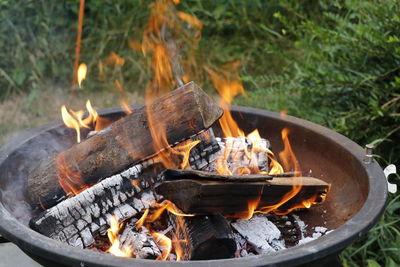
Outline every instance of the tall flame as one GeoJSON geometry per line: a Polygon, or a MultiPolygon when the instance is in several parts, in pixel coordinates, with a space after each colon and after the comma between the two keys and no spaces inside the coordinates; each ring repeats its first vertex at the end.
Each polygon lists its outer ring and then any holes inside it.
{"type": "MultiPolygon", "coordinates": [[[[276,174],[282,173],[283,169],[276,159],[272,151],[263,146],[261,142],[262,139],[257,129],[246,136],[244,132],[233,118],[229,106],[237,95],[241,94],[245,94],[245,91],[239,75],[240,61],[234,61],[223,66],[217,71],[211,67],[205,66],[204,68],[209,75],[214,85],[220,96],[220,105],[224,110],[224,114],[219,121],[220,125],[225,137],[237,137],[246,139],[251,142],[251,149],[249,150],[245,149],[244,151],[249,160],[248,166],[243,166],[236,171],[240,174],[249,174],[253,173],[276,174]],[[270,161],[270,168],[268,172],[260,172],[256,157],[256,153],[261,153],[265,153],[270,161]]],[[[232,140],[227,139],[223,156],[217,159],[217,172],[221,174],[232,174],[232,169],[231,171],[228,165],[228,159],[234,152],[232,140]]]]}
{"type": "MultiPolygon", "coordinates": [[[[221,128],[224,134],[228,138],[225,143],[225,149],[223,155],[218,158],[216,162],[216,168],[218,173],[225,174],[231,174],[234,172],[244,175],[253,173],[270,174],[279,174],[285,171],[294,171],[295,176],[301,176],[301,172],[299,164],[289,141],[289,129],[285,128],[281,132],[284,149],[278,154],[282,165],[278,161],[272,151],[262,145],[261,137],[257,129],[246,136],[232,116],[229,107],[235,97],[240,94],[246,94],[241,82],[239,72],[240,62],[236,61],[225,65],[217,71],[207,66],[204,67],[221,98],[220,105],[224,110],[224,114],[220,121],[221,128]],[[244,148],[244,152],[248,160],[248,164],[233,170],[228,165],[228,160],[231,156],[235,161],[235,149],[233,146],[233,141],[228,137],[246,138],[251,144],[250,149],[244,148]],[[256,153],[265,153],[269,160],[269,168],[268,172],[260,171],[257,161],[256,153]]],[[[262,191],[256,199],[249,201],[247,214],[236,214],[242,218],[250,220],[254,213],[263,213],[274,212],[277,214],[286,214],[297,208],[309,208],[312,204],[317,203],[317,195],[313,196],[309,199],[305,200],[286,211],[278,210],[282,205],[286,203],[298,194],[302,188],[301,184],[301,180],[297,180],[293,184],[292,190],[285,194],[279,202],[273,205],[265,207],[259,207],[262,191]]]]}

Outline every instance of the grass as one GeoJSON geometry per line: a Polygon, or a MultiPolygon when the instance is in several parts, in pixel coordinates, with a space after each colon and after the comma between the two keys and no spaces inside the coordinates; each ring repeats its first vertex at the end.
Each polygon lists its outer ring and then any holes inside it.
{"type": "MultiPolygon", "coordinates": [[[[377,157],[382,166],[393,163],[400,167],[400,115],[400,34],[400,4],[395,0],[344,1],[247,1],[241,0],[219,1],[182,0],[177,9],[196,16],[203,22],[202,38],[194,55],[196,66],[193,78],[208,91],[214,92],[202,65],[215,66],[234,60],[242,61],[241,76],[248,95],[238,97],[235,103],[276,111],[286,109],[290,114],[321,124],[345,135],[362,145],[375,142],[377,157]]],[[[54,119],[59,119],[59,106],[65,103],[76,109],[83,107],[86,98],[90,98],[95,107],[105,107],[118,105],[120,95],[115,89],[114,83],[117,79],[129,93],[130,103],[141,102],[141,94],[151,76],[145,67],[148,62],[141,53],[130,46],[132,40],[140,42],[149,13],[149,1],[140,0],[130,1],[87,1],[84,22],[81,59],[89,65],[88,79],[73,98],[69,94],[71,79],[78,7],[77,1],[68,0],[60,1],[0,0],[0,83],[0,143],[21,130],[34,127],[54,119]],[[108,58],[114,52],[126,61],[123,65],[112,64],[108,58]]],[[[400,266],[399,252],[400,242],[400,200],[398,194],[391,197],[386,212],[376,227],[360,240],[340,254],[344,266],[400,266]]],[[[399,176],[392,176],[391,181],[400,185],[399,176]]]]}

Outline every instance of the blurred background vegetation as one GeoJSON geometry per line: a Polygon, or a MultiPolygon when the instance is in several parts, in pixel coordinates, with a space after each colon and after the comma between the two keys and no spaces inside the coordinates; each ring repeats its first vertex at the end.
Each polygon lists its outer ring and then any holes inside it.
{"type": "MultiPolygon", "coordinates": [[[[376,153],[382,167],[392,163],[400,166],[400,4],[398,0],[363,1],[255,1],[236,0],[224,1],[183,0],[177,9],[196,16],[203,24],[202,38],[195,56],[201,64],[216,65],[235,60],[241,60],[241,76],[248,95],[236,98],[236,104],[256,107],[276,111],[287,109],[289,114],[321,124],[345,135],[362,145],[373,143],[377,146],[376,153]]],[[[70,96],[79,1],[75,0],[52,1],[46,0],[0,0],[0,144],[7,138],[17,132],[60,117],[58,111],[61,104],[67,103],[76,108],[83,107],[85,98],[90,98],[96,107],[117,106],[120,94],[113,83],[118,79],[127,91],[130,103],[142,102],[143,91],[150,77],[142,53],[135,48],[135,43],[140,42],[149,14],[149,6],[152,1],[138,0],[122,0],[86,1],[83,31],[81,61],[88,63],[89,73],[83,89],[76,91],[75,96],[70,96]],[[109,63],[113,52],[124,60],[124,64],[109,63]]],[[[391,196],[387,210],[377,226],[359,241],[341,254],[342,263],[346,266],[400,266],[400,195],[391,196]]],[[[211,93],[213,89],[203,70],[199,67],[196,81],[211,93]]],[[[391,177],[392,182],[400,184],[398,177],[391,177]]]]}

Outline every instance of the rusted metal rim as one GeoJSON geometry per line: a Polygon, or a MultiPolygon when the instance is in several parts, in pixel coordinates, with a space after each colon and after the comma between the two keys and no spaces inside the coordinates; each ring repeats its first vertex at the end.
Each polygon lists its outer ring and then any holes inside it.
{"type": "MultiPolygon", "coordinates": [[[[367,198],[362,208],[348,221],[332,232],[309,243],[268,255],[261,255],[235,259],[182,262],[166,262],[147,260],[120,258],[97,252],[75,248],[63,243],[55,241],[40,234],[21,224],[0,204],[0,233],[19,247],[37,261],[46,265],[59,265],[122,266],[177,266],[181,265],[200,266],[263,266],[267,265],[286,266],[303,264],[317,260],[340,251],[365,233],[378,221],[384,210],[387,198],[387,186],[386,179],[381,168],[375,160],[370,164],[363,164],[364,151],[360,146],[347,138],[329,129],[301,119],[289,116],[282,117],[277,113],[252,108],[232,106],[232,110],[237,113],[259,116],[268,119],[280,120],[284,122],[324,136],[341,145],[344,150],[357,160],[364,169],[369,183],[369,189],[367,198]]],[[[60,126],[62,122],[58,121],[29,131],[11,140],[0,149],[0,180],[1,178],[1,166],[10,154],[17,150],[20,146],[39,134],[60,126]]],[[[100,110],[100,115],[111,115],[122,114],[122,110],[118,108],[100,110]]]]}

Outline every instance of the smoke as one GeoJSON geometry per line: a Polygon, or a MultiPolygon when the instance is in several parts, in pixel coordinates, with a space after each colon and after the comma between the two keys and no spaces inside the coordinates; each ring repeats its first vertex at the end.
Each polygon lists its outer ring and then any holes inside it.
{"type": "Polygon", "coordinates": [[[0,201],[3,207],[7,210],[18,220],[25,225],[28,225],[30,219],[37,213],[29,203],[27,193],[27,184],[28,174],[37,166],[40,161],[50,155],[58,153],[70,147],[76,142],[74,130],[62,127],[60,123],[52,123],[37,129],[32,130],[24,134],[9,141],[0,151],[0,201]]]}

